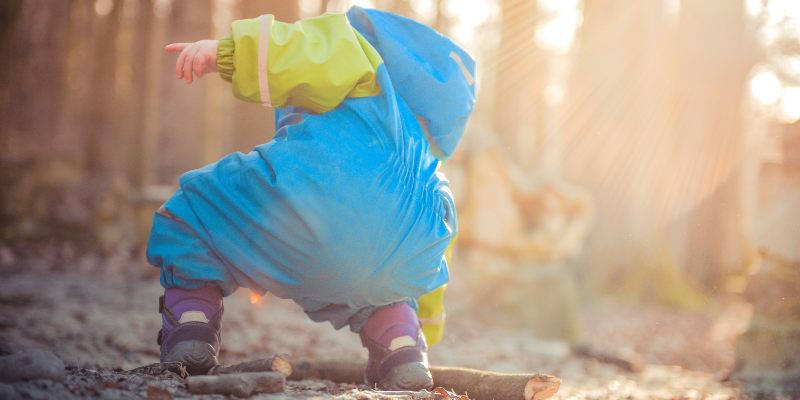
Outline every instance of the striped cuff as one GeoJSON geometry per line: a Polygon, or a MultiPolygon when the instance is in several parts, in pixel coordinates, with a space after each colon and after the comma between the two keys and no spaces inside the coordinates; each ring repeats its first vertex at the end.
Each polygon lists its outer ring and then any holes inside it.
{"type": "Polygon", "coordinates": [[[273,15],[263,15],[257,18],[233,21],[232,28],[234,46],[232,80],[234,96],[246,101],[261,103],[267,106],[271,106],[268,78],[268,51],[270,39],[269,35],[274,19],[273,15]]]}
{"type": "Polygon", "coordinates": [[[273,20],[273,15],[263,15],[259,17],[260,25],[258,45],[258,80],[260,96],[263,105],[270,108],[272,105],[269,91],[268,76],[268,52],[270,36],[269,35],[273,20]]]}

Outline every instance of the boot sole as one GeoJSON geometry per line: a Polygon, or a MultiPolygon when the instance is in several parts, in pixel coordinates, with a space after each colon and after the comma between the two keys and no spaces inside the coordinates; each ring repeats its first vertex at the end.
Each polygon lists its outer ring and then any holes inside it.
{"type": "Polygon", "coordinates": [[[187,372],[191,375],[199,375],[206,374],[210,369],[218,364],[218,360],[216,354],[212,345],[203,341],[195,340],[187,340],[177,343],[163,359],[164,362],[181,362],[186,366],[187,372]]]}
{"type": "Polygon", "coordinates": [[[426,365],[421,362],[413,362],[400,365],[394,368],[388,373],[386,377],[379,382],[379,386],[384,390],[399,391],[419,391],[425,389],[431,389],[433,386],[433,380],[430,372],[426,365]]]}

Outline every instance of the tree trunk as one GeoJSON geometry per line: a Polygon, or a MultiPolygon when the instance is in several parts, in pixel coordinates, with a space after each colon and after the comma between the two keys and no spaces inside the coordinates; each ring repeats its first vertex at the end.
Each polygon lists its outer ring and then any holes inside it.
{"type": "Polygon", "coordinates": [[[108,15],[100,17],[99,26],[93,54],[93,63],[91,99],[93,103],[93,111],[88,118],[84,146],[86,150],[85,157],[85,168],[91,176],[99,176],[108,175],[110,169],[115,161],[113,155],[113,143],[116,136],[112,122],[113,106],[115,99],[117,34],[122,14],[123,0],[115,0],[108,15]]]}
{"type": "MultiPolygon", "coordinates": [[[[251,151],[253,147],[271,140],[274,133],[274,111],[261,105],[236,100],[233,106],[233,148],[229,149],[246,152],[251,151]]],[[[266,13],[273,14],[277,20],[284,22],[294,22],[300,17],[297,2],[290,2],[278,0],[261,1],[257,0],[242,0],[239,13],[235,18],[253,18],[266,13]]]]}
{"type": "Polygon", "coordinates": [[[759,256],[757,267],[748,277],[746,295],[753,304],[753,316],[748,330],[737,339],[735,371],[736,377],[755,384],[756,389],[766,386],[778,389],[788,398],[800,398],[800,248],[797,244],[797,234],[800,230],[800,161],[797,157],[800,152],[800,124],[796,123],[787,127],[781,134],[783,138],[783,157],[781,163],[763,163],[761,169],[759,196],[761,200],[756,226],[756,234],[759,256]]]}
{"type": "Polygon", "coordinates": [[[682,123],[677,127],[692,147],[704,149],[704,153],[696,158],[699,162],[693,169],[703,184],[718,188],[698,210],[690,216],[686,226],[687,253],[683,258],[686,265],[691,267],[708,288],[719,288],[726,275],[742,271],[745,263],[743,258],[746,248],[742,207],[740,161],[744,159],[743,102],[747,76],[755,61],[754,35],[748,28],[743,2],[692,0],[681,3],[679,39],[680,47],[679,68],[683,92],[682,123]],[[735,47],[719,45],[722,43],[737,43],[735,47]]]}
{"type": "MultiPolygon", "coordinates": [[[[598,219],[585,256],[592,263],[586,275],[591,285],[631,291],[634,296],[652,296],[654,291],[646,289],[654,276],[674,276],[672,283],[662,281],[660,286],[689,291],[684,266],[698,273],[710,286],[719,281],[722,272],[741,265],[742,248],[738,181],[733,172],[742,153],[741,105],[746,76],[751,64],[752,34],[746,28],[743,4],[721,0],[681,2],[679,14],[670,16],[661,0],[651,0],[632,3],[618,0],[600,0],[584,3],[584,21],[578,36],[577,57],[562,118],[567,136],[564,145],[564,167],[568,177],[591,190],[597,202],[598,219]],[[671,241],[669,230],[680,238],[671,241]],[[732,48],[724,43],[740,43],[732,48]]],[[[681,297],[669,289],[662,294],[682,303],[681,297]]]]}
{"type": "Polygon", "coordinates": [[[135,156],[131,158],[131,163],[128,172],[130,181],[136,188],[140,188],[147,183],[147,170],[152,159],[145,155],[147,151],[146,145],[147,139],[147,112],[148,102],[153,100],[153,86],[151,82],[158,72],[150,69],[153,52],[154,26],[153,0],[141,0],[136,3],[136,23],[133,35],[131,54],[131,81],[136,83],[132,88],[130,96],[132,100],[127,122],[132,132],[132,144],[130,148],[134,149],[135,156]]]}
{"type": "MultiPolygon", "coordinates": [[[[205,129],[206,86],[199,80],[189,86],[173,77],[177,56],[164,57],[158,73],[162,75],[160,89],[161,111],[159,117],[158,147],[160,155],[157,160],[159,183],[176,184],[179,176],[189,170],[202,166],[204,159],[204,145],[203,140],[205,129]]],[[[211,0],[174,0],[167,24],[167,42],[192,42],[211,37],[212,15],[211,0]]]]}
{"type": "Polygon", "coordinates": [[[48,210],[41,207],[46,200],[38,195],[49,189],[42,174],[46,173],[51,154],[54,150],[50,138],[58,130],[65,90],[63,75],[66,63],[69,2],[31,1],[13,1],[5,1],[0,8],[0,32],[3,38],[0,48],[4,57],[0,67],[0,144],[4,150],[0,153],[0,184],[5,189],[0,204],[0,236],[39,234],[50,227],[42,221],[47,216],[48,210]],[[21,226],[26,229],[15,229],[21,226]]]}
{"type": "Polygon", "coordinates": [[[497,135],[502,138],[510,152],[509,156],[517,162],[527,167],[533,167],[542,149],[537,147],[537,139],[542,137],[542,121],[545,117],[541,95],[547,72],[542,50],[534,42],[538,17],[537,3],[533,0],[501,0],[501,20],[500,24],[501,36],[495,71],[493,128],[497,135]]]}

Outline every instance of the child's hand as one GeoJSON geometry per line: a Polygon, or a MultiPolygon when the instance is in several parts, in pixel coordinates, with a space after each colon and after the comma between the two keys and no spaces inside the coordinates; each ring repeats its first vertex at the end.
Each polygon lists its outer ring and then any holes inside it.
{"type": "Polygon", "coordinates": [[[218,40],[201,40],[193,43],[173,43],[166,46],[165,50],[169,52],[181,52],[176,63],[176,75],[178,79],[182,79],[188,84],[193,83],[193,71],[198,79],[208,72],[217,72],[216,60],[218,44],[218,40]]]}

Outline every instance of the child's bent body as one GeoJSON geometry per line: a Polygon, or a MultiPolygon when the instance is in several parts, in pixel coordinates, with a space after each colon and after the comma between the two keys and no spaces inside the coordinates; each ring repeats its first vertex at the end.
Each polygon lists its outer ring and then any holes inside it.
{"type": "MultiPolygon", "coordinates": [[[[467,53],[425,26],[392,14],[354,7],[345,15],[328,15],[292,24],[275,23],[270,16],[234,22],[232,38],[221,39],[215,60],[223,77],[232,81],[237,97],[276,106],[276,137],[247,154],[236,153],[181,177],[179,190],[156,214],[148,248],[148,259],[161,270],[161,282],[166,291],[161,307],[165,326],[159,336],[163,360],[183,361],[196,373],[203,373],[217,362],[222,298],[242,286],[296,301],[314,321],[330,321],[337,329],[346,325],[359,334],[370,354],[366,382],[389,389],[414,390],[430,386],[425,343],[414,309],[417,299],[444,286],[449,278],[444,253],[456,233],[456,210],[446,181],[437,170],[443,158],[452,154],[474,103],[474,64],[467,53]]],[[[191,80],[191,53],[178,60],[188,62],[191,80]]]]}

